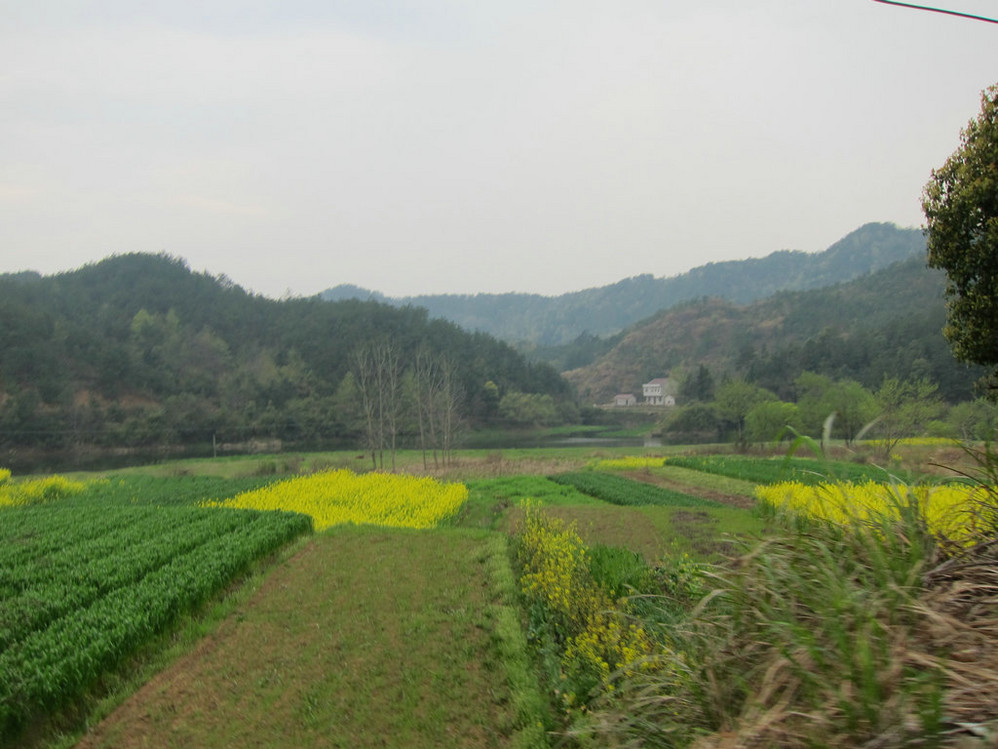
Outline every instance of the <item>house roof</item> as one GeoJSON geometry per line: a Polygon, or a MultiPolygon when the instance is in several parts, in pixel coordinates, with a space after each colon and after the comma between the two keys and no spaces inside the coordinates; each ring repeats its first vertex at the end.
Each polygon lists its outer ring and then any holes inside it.
{"type": "Polygon", "coordinates": [[[655,378],[644,384],[649,385],[665,385],[671,381],[667,378],[655,378]]]}

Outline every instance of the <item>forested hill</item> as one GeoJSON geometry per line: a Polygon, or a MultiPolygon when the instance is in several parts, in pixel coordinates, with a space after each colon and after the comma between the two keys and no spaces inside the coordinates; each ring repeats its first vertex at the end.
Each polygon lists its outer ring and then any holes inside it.
{"type": "Polygon", "coordinates": [[[192,272],[182,260],[163,255],[131,254],[113,257],[68,273],[43,277],[30,272],[0,276],[0,444],[74,444],[82,440],[129,445],[208,439],[231,440],[261,437],[308,439],[357,432],[359,398],[348,377],[358,349],[376,342],[392,343],[404,368],[420,349],[435,363],[451,362],[464,416],[475,422],[490,418],[500,397],[510,392],[547,395],[556,403],[572,404],[571,388],[550,366],[531,364],[508,345],[482,333],[469,333],[448,322],[428,319],[426,310],[359,301],[325,302],[317,297],[276,301],[248,293],[225,278],[192,272]]]}
{"type": "Polygon", "coordinates": [[[584,334],[603,336],[617,332],[664,309],[690,299],[715,297],[743,304],[767,297],[779,291],[812,289],[854,279],[925,251],[925,241],[919,229],[901,229],[891,224],[870,223],[854,231],[821,253],[780,250],[760,259],[712,263],[671,278],[656,278],[649,274],[634,276],[606,286],[550,297],[533,294],[426,295],[394,299],[350,285],[338,286],[323,292],[322,297],[329,300],[350,298],[379,300],[400,306],[409,304],[426,308],[431,316],[450,320],[467,329],[484,331],[510,342],[550,346],[569,342],[584,334]]]}
{"type": "Polygon", "coordinates": [[[792,400],[794,380],[805,370],[840,379],[853,379],[874,390],[886,376],[907,379],[927,378],[938,385],[940,395],[951,402],[973,398],[973,384],[984,375],[984,370],[956,362],[942,333],[946,315],[944,300],[945,274],[927,268],[923,258],[915,257],[850,282],[808,291],[782,292],[744,306],[718,298],[693,300],[661,312],[620,335],[611,350],[593,363],[566,373],[585,402],[607,402],[618,392],[641,392],[641,384],[655,377],[671,376],[678,382],[705,367],[716,383],[727,377],[742,378],[766,388],[785,399],[792,400]]]}

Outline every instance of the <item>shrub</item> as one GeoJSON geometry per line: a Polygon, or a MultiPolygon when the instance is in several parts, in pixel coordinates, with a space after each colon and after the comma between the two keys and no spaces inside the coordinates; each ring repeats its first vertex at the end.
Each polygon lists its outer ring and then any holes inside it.
{"type": "MultiPolygon", "coordinates": [[[[640,667],[639,662],[653,652],[652,642],[643,626],[630,617],[626,601],[617,598],[594,577],[590,561],[590,551],[573,527],[542,513],[528,501],[524,506],[524,525],[517,539],[517,555],[521,573],[521,587],[530,615],[530,641],[544,661],[544,669],[554,694],[566,709],[582,707],[602,688],[608,688],[612,673],[640,667]]],[[[604,563],[611,556],[597,551],[599,574],[621,569],[616,565],[604,563]]]]}
{"type": "Polygon", "coordinates": [[[984,603],[996,583],[994,543],[981,545],[942,565],[943,554],[916,503],[898,503],[832,521],[814,516],[806,524],[778,526],[728,565],[713,568],[709,576],[714,588],[689,615],[677,622],[673,610],[664,612],[657,627],[648,616],[643,624],[660,645],[650,660],[656,667],[620,672],[593,705],[589,719],[573,726],[574,735],[599,745],[682,747],[779,746],[784,747],[949,746],[970,728],[992,725],[998,714],[992,698],[998,682],[992,667],[998,664],[998,650],[984,603]],[[981,663],[964,663],[969,652],[981,663]],[[966,579],[967,569],[974,569],[975,580],[966,579]]]}

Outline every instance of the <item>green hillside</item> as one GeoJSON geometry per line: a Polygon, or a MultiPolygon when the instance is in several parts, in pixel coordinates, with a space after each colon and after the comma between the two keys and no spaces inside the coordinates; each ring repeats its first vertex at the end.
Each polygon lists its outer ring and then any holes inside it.
{"type": "MultiPolygon", "coordinates": [[[[424,295],[394,299],[347,284],[322,292],[323,299],[374,299],[401,306],[409,304],[426,308],[431,316],[450,320],[465,328],[487,332],[507,341],[544,347],[567,344],[586,334],[601,336],[616,333],[661,310],[692,299],[716,297],[743,304],[762,299],[780,291],[813,289],[850,280],[926,251],[920,230],[899,228],[891,224],[870,223],[854,231],[821,253],[781,250],[763,258],[712,263],[671,278],[656,278],[650,274],[638,275],[603,286],[551,297],[519,293],[463,295],[424,295]]],[[[666,248],[668,254],[682,254],[682,248],[666,248]]]]}
{"type": "Polygon", "coordinates": [[[617,392],[641,392],[641,383],[668,374],[678,378],[704,365],[718,380],[724,376],[743,377],[791,400],[794,379],[804,370],[857,381],[873,389],[887,376],[909,379],[926,377],[939,385],[941,395],[952,402],[968,399],[983,370],[956,362],[941,331],[945,320],[944,274],[926,268],[923,258],[915,257],[850,282],[808,291],[783,292],[745,306],[717,298],[694,300],[658,313],[619,336],[611,349],[591,363],[566,373],[585,402],[606,402],[617,392]]]}
{"type": "Polygon", "coordinates": [[[398,367],[391,389],[380,394],[395,399],[419,351],[428,365],[447,368],[451,404],[466,424],[481,424],[494,416],[501,398],[508,393],[529,393],[555,407],[572,405],[572,390],[551,366],[530,363],[508,345],[482,333],[469,333],[446,321],[429,319],[426,310],[350,300],[331,304],[316,297],[276,301],[247,293],[226,278],[191,272],[183,260],[164,255],[132,254],[113,257],[74,271],[46,277],[30,273],[0,276],[0,446],[72,447],[87,444],[126,446],[260,439],[311,441],[338,438],[358,439],[364,422],[362,383],[357,380],[357,351],[389,346],[398,367]]]}

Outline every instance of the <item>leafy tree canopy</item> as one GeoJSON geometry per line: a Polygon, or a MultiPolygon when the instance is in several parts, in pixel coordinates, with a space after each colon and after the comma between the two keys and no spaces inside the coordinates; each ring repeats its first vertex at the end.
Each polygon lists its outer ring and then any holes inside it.
{"type": "Polygon", "coordinates": [[[931,179],[924,189],[922,205],[927,221],[926,233],[929,265],[947,271],[948,318],[945,333],[957,357],[965,361],[998,368],[998,83],[983,92],[981,113],[962,131],[960,146],[939,169],[933,171],[931,179]]]}
{"type": "Polygon", "coordinates": [[[359,384],[349,380],[352,354],[363,346],[394,341],[402,370],[412,365],[420,351],[455,364],[450,378],[462,412],[473,426],[491,419],[501,397],[510,392],[545,396],[560,412],[575,403],[570,385],[551,366],[532,363],[510,346],[482,333],[469,333],[446,321],[429,319],[426,310],[353,300],[326,302],[317,297],[276,301],[248,293],[227,279],[194,272],[178,257],[134,253],[113,257],[71,272],[45,277],[34,274],[0,275],[0,446],[35,444],[56,447],[83,444],[138,446],[166,442],[237,441],[257,437],[296,440],[356,437],[350,394],[359,384]],[[479,396],[490,382],[493,398],[479,396]]]}

